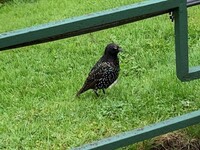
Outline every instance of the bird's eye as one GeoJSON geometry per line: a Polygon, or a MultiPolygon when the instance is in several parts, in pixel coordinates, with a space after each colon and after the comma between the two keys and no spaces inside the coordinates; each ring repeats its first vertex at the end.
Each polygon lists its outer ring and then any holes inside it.
{"type": "Polygon", "coordinates": [[[114,49],[117,50],[118,49],[117,46],[114,46],[114,49]]]}

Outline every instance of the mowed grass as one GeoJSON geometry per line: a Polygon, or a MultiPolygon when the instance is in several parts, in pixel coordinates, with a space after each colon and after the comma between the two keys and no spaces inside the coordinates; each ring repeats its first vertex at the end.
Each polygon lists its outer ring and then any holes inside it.
{"type": "MultiPolygon", "coordinates": [[[[68,149],[74,147],[107,137],[126,131],[138,128],[176,116],[200,109],[200,80],[182,83],[176,77],[174,46],[174,37],[173,24],[169,19],[168,14],[161,16],[93,33],[71,38],[43,44],[26,47],[8,51],[0,52],[0,145],[0,149],[68,149]],[[88,91],[79,98],[75,98],[76,93],[82,85],[90,69],[102,54],[106,45],[113,41],[117,43],[125,50],[120,55],[121,72],[117,84],[110,89],[106,90],[106,94],[101,93],[99,98],[92,91],[88,91]]],[[[0,6],[0,33],[49,22],[86,14],[119,6],[139,2],[135,0],[83,1],[79,0],[51,1],[46,0],[30,1],[25,1],[15,0],[0,6]]],[[[200,64],[200,19],[200,6],[189,8],[189,34],[190,64],[191,66],[200,64]]],[[[193,137],[199,137],[200,134],[199,125],[187,130],[189,135],[193,137]]],[[[138,149],[138,146],[148,150],[148,141],[138,145],[133,145],[126,149],[138,149]]]]}

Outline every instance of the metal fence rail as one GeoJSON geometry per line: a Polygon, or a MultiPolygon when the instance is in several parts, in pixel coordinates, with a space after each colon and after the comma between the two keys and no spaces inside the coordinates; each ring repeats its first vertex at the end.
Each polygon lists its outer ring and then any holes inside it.
{"type": "Polygon", "coordinates": [[[169,12],[172,9],[178,8],[180,0],[152,0],[130,5],[120,7],[104,11],[78,17],[71,18],[64,20],[41,25],[14,31],[0,34],[0,50],[4,50],[14,48],[26,46],[41,43],[70,37],[79,35],[96,31],[113,27],[132,22],[155,16],[169,12]]]}
{"type": "Polygon", "coordinates": [[[198,5],[200,4],[200,1],[198,0],[187,0],[187,6],[189,7],[193,6],[198,5]]]}
{"type": "Polygon", "coordinates": [[[195,124],[200,123],[200,110],[188,114],[173,118],[159,123],[147,126],[143,128],[138,129],[131,131],[125,132],[112,137],[108,138],[98,141],[94,142],[90,144],[84,145],[80,147],[75,148],[72,150],[93,150],[91,149],[100,150],[110,150],[118,148],[139,142],[159,135],[174,131],[178,129],[181,129],[195,124]]]}
{"type": "MultiPolygon", "coordinates": [[[[53,22],[23,29],[5,33],[0,34],[0,51],[15,48],[31,45],[52,41],[70,37],[79,35],[96,31],[125,24],[128,23],[144,19],[163,14],[169,12],[173,9],[177,8],[179,4],[180,0],[174,1],[176,0],[151,0],[145,2],[124,6],[117,8],[87,15],[68,19],[56,22],[53,22]]],[[[187,7],[189,7],[200,4],[200,0],[187,0],[187,7]]]]}

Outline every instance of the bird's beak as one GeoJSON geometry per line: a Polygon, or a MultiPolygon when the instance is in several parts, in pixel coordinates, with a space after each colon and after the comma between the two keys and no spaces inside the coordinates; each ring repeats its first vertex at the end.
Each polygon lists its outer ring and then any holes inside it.
{"type": "Polygon", "coordinates": [[[123,50],[120,46],[118,49],[119,52],[123,52],[123,50]]]}

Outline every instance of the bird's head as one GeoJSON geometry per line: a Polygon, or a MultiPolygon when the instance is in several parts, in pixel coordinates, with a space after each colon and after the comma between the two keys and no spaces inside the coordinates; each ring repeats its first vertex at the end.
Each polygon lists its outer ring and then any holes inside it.
{"type": "Polygon", "coordinates": [[[122,48],[117,45],[118,44],[113,43],[109,44],[108,44],[105,49],[105,53],[103,54],[113,56],[117,56],[118,53],[122,51],[122,48]]]}

